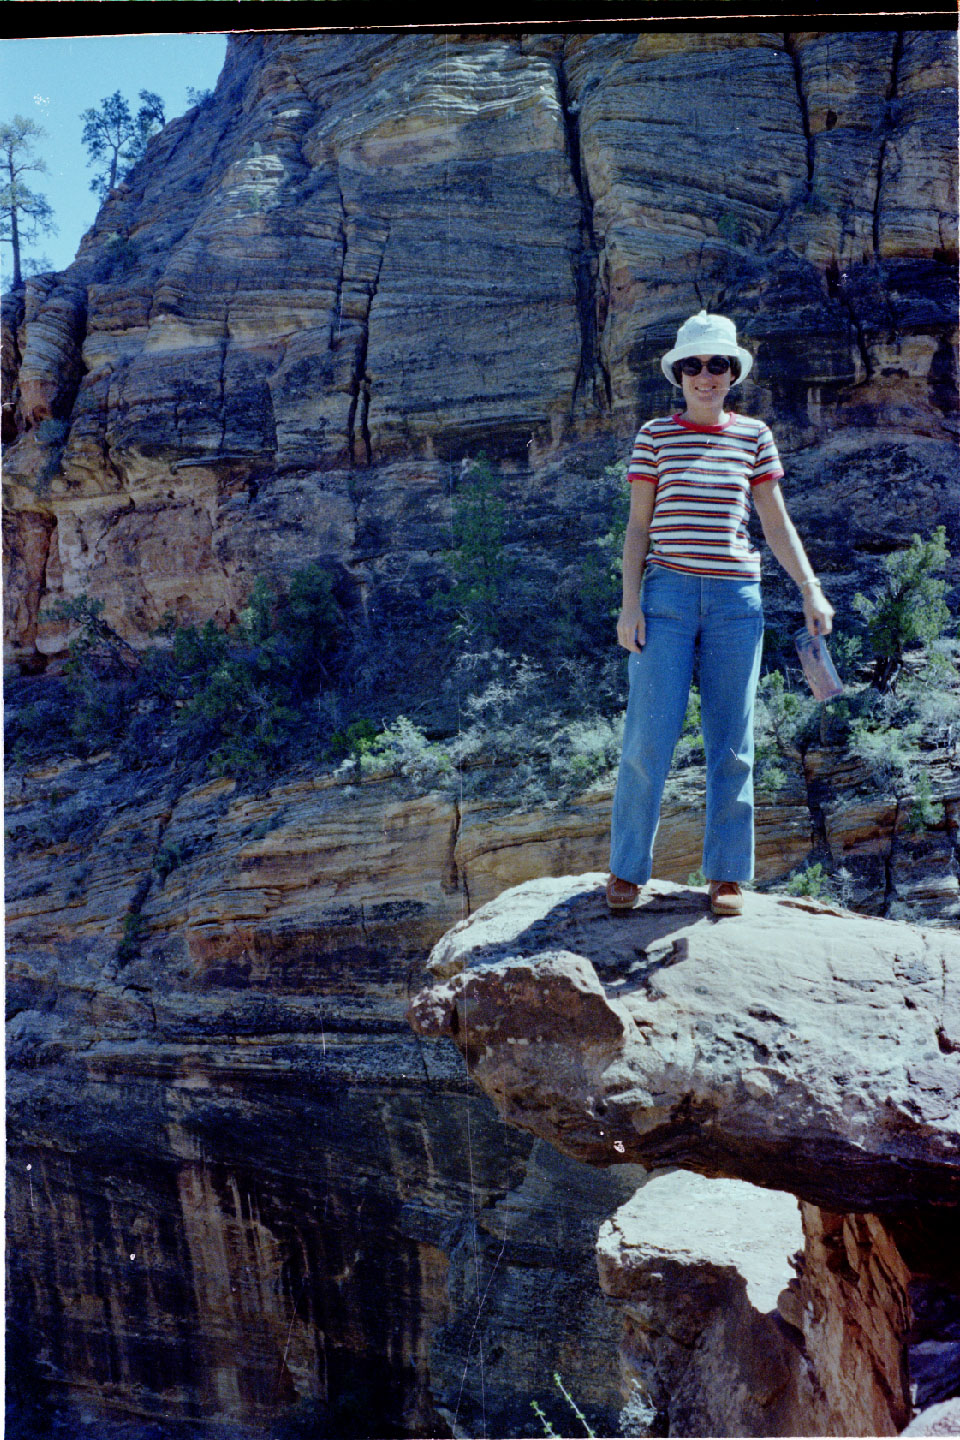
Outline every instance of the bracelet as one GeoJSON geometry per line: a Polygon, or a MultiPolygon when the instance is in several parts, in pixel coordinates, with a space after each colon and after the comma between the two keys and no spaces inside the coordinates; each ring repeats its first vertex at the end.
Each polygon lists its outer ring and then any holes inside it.
{"type": "Polygon", "coordinates": [[[820,588],[820,582],[815,576],[814,578],[801,582],[799,587],[803,590],[814,588],[820,588]]]}

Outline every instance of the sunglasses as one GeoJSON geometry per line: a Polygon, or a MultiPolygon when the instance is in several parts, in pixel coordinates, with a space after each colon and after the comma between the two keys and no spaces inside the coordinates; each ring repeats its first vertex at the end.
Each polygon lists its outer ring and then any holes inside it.
{"type": "MultiPolygon", "coordinates": [[[[732,366],[729,357],[714,355],[706,363],[706,370],[713,375],[721,375],[727,372],[732,366]]],[[[702,363],[698,357],[688,357],[679,361],[679,365],[683,374],[692,377],[699,375],[703,367],[702,363]]]]}

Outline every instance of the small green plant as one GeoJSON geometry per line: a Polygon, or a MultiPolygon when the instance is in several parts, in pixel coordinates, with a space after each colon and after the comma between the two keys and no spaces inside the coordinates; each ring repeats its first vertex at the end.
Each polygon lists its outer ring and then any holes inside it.
{"type": "Polygon", "coordinates": [[[400,716],[395,722],[377,735],[375,739],[362,742],[359,758],[360,774],[367,776],[397,775],[406,777],[422,784],[430,784],[449,779],[455,771],[451,758],[440,745],[429,741],[424,732],[405,716],[400,716]]]}
{"type": "Polygon", "coordinates": [[[451,589],[440,601],[457,615],[456,629],[473,641],[495,641],[500,634],[502,623],[501,609],[507,583],[514,567],[505,550],[506,507],[501,494],[501,481],[482,453],[465,471],[454,491],[452,501],[452,525],[454,546],[447,558],[455,578],[451,589]]]}
{"type": "Polygon", "coordinates": [[[553,1381],[581,1424],[587,1437],[595,1437],[595,1432],[590,1426],[583,1413],[564,1385],[559,1374],[554,1372],[553,1381]]]}
{"type": "Polygon", "coordinates": [[[685,714],[678,743],[675,749],[673,762],[675,767],[703,761],[704,756],[704,745],[702,733],[701,699],[698,686],[691,685],[685,714]]]}
{"type": "Polygon", "coordinates": [[[755,725],[758,757],[762,762],[767,759],[772,748],[782,756],[791,760],[802,768],[804,753],[818,736],[820,719],[818,703],[810,696],[788,690],[783,672],[774,670],[761,678],[758,688],[755,725]]]}
{"type": "Polygon", "coordinates": [[[159,879],[161,886],[171,873],[182,865],[185,857],[185,852],[182,845],[174,843],[166,843],[160,847],[153,861],[153,868],[159,879]]]}
{"type": "Polygon", "coordinates": [[[717,223],[717,231],[720,238],[738,247],[742,247],[748,244],[751,238],[751,231],[749,226],[742,218],[726,211],[719,216],[717,223]]]}
{"type": "Polygon", "coordinates": [[[578,721],[568,722],[555,732],[550,742],[550,777],[567,793],[581,792],[610,775],[617,765],[622,745],[623,714],[612,720],[598,716],[578,721]]]}
{"type": "Polygon", "coordinates": [[[941,803],[934,801],[931,782],[927,770],[921,770],[915,784],[913,798],[907,821],[907,829],[915,833],[927,828],[939,825],[944,818],[944,808],[941,803]]]}
{"type": "MultiPolygon", "coordinates": [[[[584,1435],[594,1440],[595,1432],[591,1427],[582,1411],[565,1386],[559,1374],[554,1372],[553,1379],[556,1387],[567,1404],[573,1412],[583,1429],[584,1435]]],[[[536,1401],[531,1401],[531,1407],[541,1423],[543,1434],[549,1437],[554,1437],[558,1435],[542,1406],[536,1401]]],[[[562,1434],[566,1435],[566,1429],[562,1434]]]]}
{"type": "Polygon", "coordinates": [[[793,896],[802,896],[817,899],[822,897],[829,878],[821,862],[816,862],[791,875],[783,888],[785,892],[793,896]]]}
{"type": "Polygon", "coordinates": [[[111,278],[120,279],[129,275],[136,267],[140,259],[140,248],[136,242],[129,237],[115,232],[108,240],[103,252],[109,267],[111,278]]]}
{"type": "Polygon", "coordinates": [[[46,445],[59,446],[63,445],[70,431],[70,421],[60,418],[46,418],[37,424],[35,432],[37,439],[46,445]]]}
{"type": "Polygon", "coordinates": [[[140,666],[139,654],[104,620],[102,602],[81,594],[68,601],[58,602],[51,606],[50,617],[68,624],[74,629],[65,666],[65,683],[70,706],[69,735],[84,754],[117,742],[124,735],[130,720],[135,691],[134,678],[140,666]]]}
{"type": "Polygon", "coordinates": [[[943,634],[953,617],[945,601],[946,582],[939,577],[949,559],[945,527],[940,525],[926,542],[915,533],[908,548],[890,555],[883,562],[884,578],[870,597],[859,592],[854,597],[854,607],[866,622],[867,635],[874,659],[871,681],[881,693],[894,686],[903,667],[905,653],[912,646],[932,647],[943,634]]]}
{"type": "Polygon", "coordinates": [[[918,720],[896,725],[866,716],[855,720],[851,726],[848,744],[849,751],[861,761],[872,783],[881,788],[889,788],[900,795],[914,786],[921,757],[919,743],[922,727],[918,720]]]}
{"type": "Polygon", "coordinates": [[[359,774],[363,755],[369,751],[380,733],[375,723],[364,716],[348,724],[344,730],[336,731],[330,738],[329,754],[332,758],[341,760],[348,757],[356,764],[359,774]]]}
{"type": "Polygon", "coordinates": [[[531,1407],[537,1416],[541,1423],[543,1434],[549,1437],[556,1437],[557,1433],[540,1405],[537,1401],[531,1401],[531,1407]]]}
{"type": "Polygon", "coordinates": [[[586,601],[597,610],[612,618],[619,614],[622,589],[622,554],[630,507],[630,487],[626,479],[628,467],[626,460],[605,468],[604,479],[612,491],[609,503],[607,528],[596,542],[597,554],[587,554],[583,568],[581,585],[586,601]]]}
{"type": "Polygon", "coordinates": [[[146,929],[146,923],[139,911],[133,910],[124,917],[122,938],[118,947],[117,958],[121,963],[126,964],[135,958],[139,954],[146,929]]]}

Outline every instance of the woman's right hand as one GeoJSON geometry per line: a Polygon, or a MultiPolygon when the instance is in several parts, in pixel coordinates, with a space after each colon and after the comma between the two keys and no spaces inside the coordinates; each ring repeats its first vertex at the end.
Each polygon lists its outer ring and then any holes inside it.
{"type": "Polygon", "coordinates": [[[641,606],[638,602],[635,606],[624,607],[621,611],[617,624],[617,635],[618,643],[629,651],[639,653],[645,642],[645,617],[641,606]]]}
{"type": "Polygon", "coordinates": [[[824,595],[818,581],[802,587],[803,607],[804,617],[807,630],[813,636],[821,635],[825,636],[831,633],[835,610],[824,595]]]}

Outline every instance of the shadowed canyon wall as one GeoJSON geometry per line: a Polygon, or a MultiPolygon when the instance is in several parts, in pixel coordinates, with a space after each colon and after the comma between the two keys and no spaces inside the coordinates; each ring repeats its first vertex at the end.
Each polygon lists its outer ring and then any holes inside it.
{"type": "MultiPolygon", "coordinates": [[[[607,525],[605,467],[624,456],[637,423],[668,403],[658,361],[684,317],[703,306],[730,312],[757,361],[742,407],[771,420],[786,461],[789,507],[837,606],[847,603],[879,556],[942,523],[957,557],[955,36],[934,29],[853,33],[235,35],[214,96],[166,128],[104,207],[67,273],[36,277],[3,299],[5,625],[8,664],[29,677],[60,671],[70,636],[55,603],[88,594],[121,636],[140,648],[167,614],[181,624],[235,621],[258,574],[282,580],[310,560],[329,566],[383,696],[409,699],[429,718],[449,642],[424,602],[445,576],[453,495],[464,463],[484,452],[499,466],[509,499],[509,543],[543,585],[576,587],[583,546],[607,525]]],[[[393,1434],[540,1433],[529,1401],[555,1406],[558,1370],[603,1434],[620,1424],[619,1322],[596,1287],[596,1230],[636,1188],[630,1167],[592,1170],[505,1126],[465,1077],[452,1045],[422,1046],[404,1016],[430,946],[460,917],[519,878],[602,866],[608,795],[587,796],[567,814],[516,816],[494,802],[416,795],[409,786],[301,774],[254,797],[227,780],[198,785],[158,763],[131,770],[108,753],[21,771],[7,786],[10,1367],[22,1378],[21,1410],[55,1401],[167,1425],[221,1420],[237,1434],[393,1434]]],[[[914,855],[894,803],[820,815],[840,854],[897,857],[906,884],[914,855]]],[[[811,848],[808,795],[772,807],[760,837],[766,875],[784,873],[811,848]]],[[[930,764],[946,806],[931,915],[942,915],[956,888],[956,776],[948,754],[930,764]]],[[[677,802],[662,831],[663,873],[682,879],[697,863],[677,802]]],[[[793,589],[771,573],[768,610],[789,625],[793,589]]]]}

